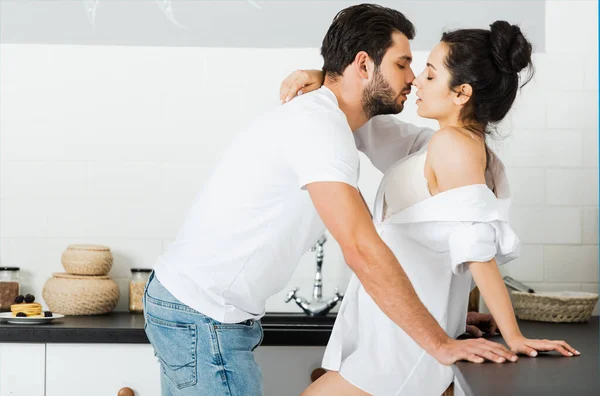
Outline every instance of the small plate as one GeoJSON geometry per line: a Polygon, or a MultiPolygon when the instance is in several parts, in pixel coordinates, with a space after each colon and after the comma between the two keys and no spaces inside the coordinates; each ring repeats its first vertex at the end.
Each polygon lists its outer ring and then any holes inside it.
{"type": "Polygon", "coordinates": [[[14,324],[26,324],[30,325],[43,324],[49,323],[56,319],[63,318],[64,315],[56,313],[53,314],[53,317],[16,317],[12,316],[12,312],[5,312],[0,314],[0,321],[9,323],[14,324]]]}

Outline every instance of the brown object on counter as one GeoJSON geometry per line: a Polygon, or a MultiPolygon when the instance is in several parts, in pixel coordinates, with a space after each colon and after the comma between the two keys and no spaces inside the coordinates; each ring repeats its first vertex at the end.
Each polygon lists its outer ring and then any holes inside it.
{"type": "Polygon", "coordinates": [[[113,264],[113,257],[109,248],[102,245],[91,245],[76,244],[68,246],[66,250],[62,254],[61,261],[67,273],[75,275],[96,275],[100,276],[108,274],[113,264]]]}
{"type": "Polygon", "coordinates": [[[591,317],[594,309],[599,299],[599,295],[595,293],[588,293],[575,291],[530,293],[516,291],[512,291],[513,304],[516,317],[523,320],[541,321],[548,322],[587,322],[591,317]]]}
{"type": "Polygon", "coordinates": [[[10,306],[15,303],[15,299],[19,294],[19,283],[15,281],[0,281],[0,311],[5,312],[10,311],[10,306]]]}
{"type": "Polygon", "coordinates": [[[145,282],[137,282],[131,281],[129,284],[129,294],[130,298],[129,309],[132,312],[143,312],[143,297],[145,289],[145,282]]]}
{"type": "Polygon", "coordinates": [[[135,395],[134,391],[130,388],[129,387],[125,387],[121,389],[120,389],[117,396],[135,396],[135,395]]]}
{"type": "Polygon", "coordinates": [[[132,276],[129,283],[129,311],[139,313],[143,312],[143,297],[145,290],[145,288],[152,270],[148,268],[132,268],[131,270],[132,276]]]}
{"type": "Polygon", "coordinates": [[[48,279],[45,284],[42,293],[44,300],[52,312],[59,313],[66,315],[96,315],[108,313],[114,309],[120,297],[120,293],[118,285],[108,276],[80,276],[62,273],[54,273],[52,278],[48,279]]]}
{"type": "Polygon", "coordinates": [[[478,287],[475,287],[470,293],[469,295],[468,312],[479,312],[479,308],[480,293],[478,287]]]}

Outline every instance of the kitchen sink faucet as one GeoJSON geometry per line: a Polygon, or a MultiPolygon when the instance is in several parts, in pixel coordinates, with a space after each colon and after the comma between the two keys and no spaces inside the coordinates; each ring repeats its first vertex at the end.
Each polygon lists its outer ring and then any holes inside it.
{"type": "Polygon", "coordinates": [[[297,296],[296,293],[299,289],[297,287],[291,290],[286,296],[285,301],[287,303],[293,299],[300,308],[309,316],[324,316],[342,300],[344,294],[340,294],[337,288],[334,289],[334,296],[327,300],[323,300],[322,295],[322,287],[323,283],[322,276],[322,267],[324,255],[324,251],[323,246],[327,239],[325,235],[322,235],[317,242],[316,245],[311,248],[311,251],[316,251],[316,262],[317,264],[315,278],[313,288],[313,296],[311,301],[307,301],[306,299],[297,296]]]}

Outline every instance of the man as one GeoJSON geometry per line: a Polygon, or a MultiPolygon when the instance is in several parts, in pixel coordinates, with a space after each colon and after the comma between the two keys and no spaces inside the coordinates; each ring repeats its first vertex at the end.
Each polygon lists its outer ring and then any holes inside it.
{"type": "MultiPolygon", "coordinates": [[[[290,279],[300,258],[327,228],[340,245],[345,259],[379,307],[429,353],[443,364],[450,364],[460,359],[474,359],[475,340],[457,341],[449,338],[419,300],[400,264],[376,232],[368,211],[357,188],[359,160],[353,133],[375,115],[400,113],[414,77],[410,68],[411,56],[409,41],[414,35],[413,25],[398,11],[374,5],[360,5],[347,8],[336,16],[323,41],[321,52],[324,59],[325,82],[323,87],[259,118],[237,137],[201,193],[196,199],[176,240],[158,261],[145,293],[146,332],[161,363],[163,395],[262,395],[262,375],[252,353],[262,340],[262,329],[257,321],[264,313],[266,299],[283,289],[290,279]]],[[[501,356],[508,359],[513,355],[497,343],[477,342],[478,349],[485,344],[485,358],[501,356]]]]}

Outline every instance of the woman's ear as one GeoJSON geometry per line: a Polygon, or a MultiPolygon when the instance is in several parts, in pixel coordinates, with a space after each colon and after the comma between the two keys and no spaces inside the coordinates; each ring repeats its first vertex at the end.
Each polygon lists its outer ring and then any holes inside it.
{"type": "Polygon", "coordinates": [[[456,105],[460,105],[461,106],[466,104],[470,99],[472,95],[472,88],[470,84],[462,84],[459,86],[454,90],[453,89],[454,95],[453,100],[456,105]]]}
{"type": "Polygon", "coordinates": [[[356,69],[357,74],[362,78],[368,80],[372,77],[374,70],[374,64],[372,60],[369,56],[366,51],[359,51],[355,57],[354,66],[356,69]]]}

